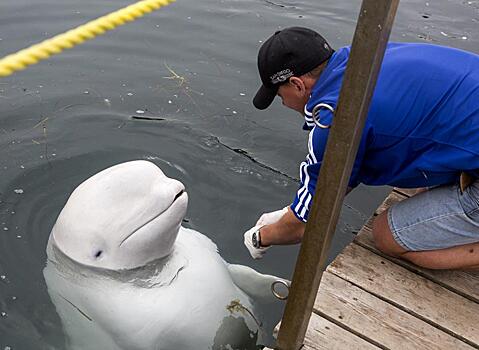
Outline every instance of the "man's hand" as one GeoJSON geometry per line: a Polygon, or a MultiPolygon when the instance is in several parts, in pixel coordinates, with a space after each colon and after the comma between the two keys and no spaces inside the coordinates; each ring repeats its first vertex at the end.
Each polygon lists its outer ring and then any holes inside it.
{"type": "Polygon", "coordinates": [[[261,230],[261,241],[263,246],[295,244],[301,241],[304,231],[306,225],[296,217],[292,210],[288,207],[285,214],[276,222],[263,226],[261,230]]]}
{"type": "Polygon", "coordinates": [[[259,229],[264,226],[278,222],[282,217],[282,216],[288,212],[288,207],[272,212],[262,214],[256,223],[254,227],[244,233],[244,243],[251,255],[255,259],[259,259],[263,257],[263,256],[270,247],[261,247],[255,246],[255,240],[256,242],[260,241],[259,229]],[[252,237],[256,234],[256,237],[252,237]]]}
{"type": "Polygon", "coordinates": [[[305,224],[297,218],[289,207],[284,208],[274,212],[263,214],[258,221],[256,225],[244,234],[244,243],[253,258],[258,259],[262,258],[271,245],[282,245],[299,243],[301,240],[304,232],[305,224]],[[258,229],[261,228],[261,232],[258,236],[258,229]],[[260,245],[255,244],[260,239],[260,245]]]}
{"type": "Polygon", "coordinates": [[[255,240],[257,243],[259,238],[257,235],[259,231],[259,229],[263,226],[256,226],[252,228],[245,232],[244,237],[244,243],[246,247],[249,251],[251,255],[254,259],[259,259],[263,257],[263,256],[270,247],[258,247],[258,244],[255,244],[255,240]]]}

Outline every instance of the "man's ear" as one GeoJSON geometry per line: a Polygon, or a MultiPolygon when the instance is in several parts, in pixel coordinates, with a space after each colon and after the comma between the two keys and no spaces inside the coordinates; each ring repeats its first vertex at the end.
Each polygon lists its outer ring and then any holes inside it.
{"type": "Polygon", "coordinates": [[[302,92],[305,91],[306,88],[304,83],[301,78],[294,76],[289,78],[289,82],[298,92],[302,92]]]}

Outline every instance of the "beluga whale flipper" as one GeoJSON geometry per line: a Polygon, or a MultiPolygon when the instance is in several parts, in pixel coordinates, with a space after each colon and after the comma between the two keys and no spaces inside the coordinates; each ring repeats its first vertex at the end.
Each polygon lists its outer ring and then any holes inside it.
{"type": "Polygon", "coordinates": [[[188,350],[259,349],[264,337],[259,303],[274,300],[269,287],[279,278],[261,274],[245,266],[228,264],[219,255],[216,246],[210,239],[198,232],[181,226],[187,208],[188,196],[182,183],[167,177],[154,163],[139,160],[120,164],[101,171],[78,186],[71,195],[58,217],[50,235],[47,247],[47,261],[44,274],[50,296],[62,321],[69,349],[76,350],[96,349],[129,350],[188,350]]]}

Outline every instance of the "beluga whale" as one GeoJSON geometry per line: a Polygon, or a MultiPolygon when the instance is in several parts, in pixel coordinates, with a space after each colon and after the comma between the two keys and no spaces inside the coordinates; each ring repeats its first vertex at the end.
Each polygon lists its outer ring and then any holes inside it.
{"type": "Polygon", "coordinates": [[[271,291],[272,284],[286,281],[274,276],[261,274],[247,266],[229,264],[219,255],[217,247],[207,236],[181,225],[187,209],[188,195],[182,183],[165,175],[156,164],[144,160],[137,160],[116,165],[99,172],[82,183],[73,191],[59,215],[51,231],[47,246],[47,262],[43,272],[49,294],[63,325],[67,348],[71,350],[103,349],[116,350],[239,350],[261,349],[269,330],[264,329],[261,306],[276,300],[271,291]]]}

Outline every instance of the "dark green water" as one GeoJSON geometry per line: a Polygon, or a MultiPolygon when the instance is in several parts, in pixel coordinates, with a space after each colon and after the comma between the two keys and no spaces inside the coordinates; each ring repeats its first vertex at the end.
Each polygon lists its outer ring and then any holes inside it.
{"type": "MultiPolygon", "coordinates": [[[[96,39],[0,81],[0,349],[64,349],[65,343],[60,321],[48,296],[42,273],[46,258],[45,247],[55,219],[72,190],[86,178],[111,165],[132,159],[148,159],[159,165],[167,175],[183,181],[189,193],[188,226],[202,232],[214,241],[227,261],[251,266],[263,272],[291,278],[298,247],[274,247],[262,261],[253,261],[242,243],[244,231],[252,226],[261,213],[281,208],[291,201],[297,186],[298,166],[306,154],[306,134],[301,130],[302,118],[275,103],[267,112],[256,111],[250,102],[259,84],[256,68],[256,54],[261,42],[277,29],[293,25],[307,26],[319,31],[336,47],[350,44],[360,1],[258,1],[178,0],[178,2],[96,39]],[[159,119],[153,121],[137,120],[132,116],[146,116],[159,119]]],[[[112,1],[2,0],[0,4],[0,58],[11,53],[131,3],[123,0],[112,1]]],[[[479,52],[479,1],[424,1],[410,0],[401,2],[391,40],[437,43],[479,52]]],[[[359,187],[346,201],[333,245],[332,257],[348,242],[386,194],[389,189],[359,187]]],[[[282,310],[271,310],[271,317],[277,317],[282,310]]]]}

